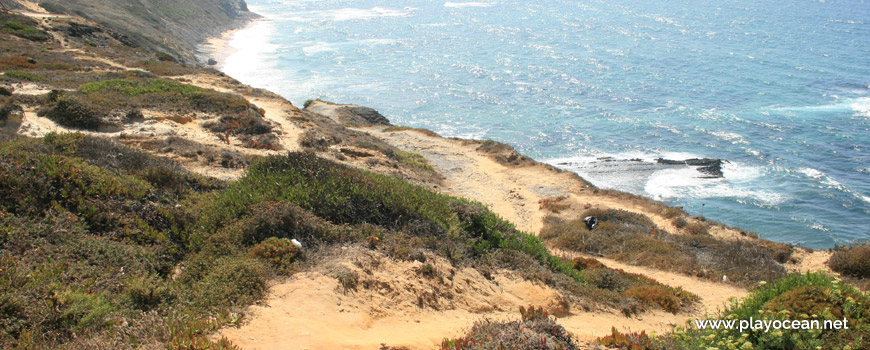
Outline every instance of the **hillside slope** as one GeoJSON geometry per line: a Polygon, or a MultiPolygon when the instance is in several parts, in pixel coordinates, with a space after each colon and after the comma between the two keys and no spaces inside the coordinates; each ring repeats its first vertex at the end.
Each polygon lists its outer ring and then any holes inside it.
{"type": "Polygon", "coordinates": [[[121,0],[46,0],[38,2],[41,6],[53,13],[74,15],[91,20],[129,38],[128,42],[142,45],[151,50],[165,52],[181,60],[188,62],[195,62],[193,47],[210,37],[216,36],[227,30],[239,27],[257,16],[249,11],[244,0],[137,0],[133,1],[121,0]]]}

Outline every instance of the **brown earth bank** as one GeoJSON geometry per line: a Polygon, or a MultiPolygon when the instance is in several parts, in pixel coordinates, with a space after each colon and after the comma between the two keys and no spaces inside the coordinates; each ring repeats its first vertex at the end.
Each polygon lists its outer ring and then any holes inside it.
{"type": "MultiPolygon", "coordinates": [[[[313,100],[302,109],[272,92],[250,88],[210,68],[143,63],[139,53],[107,34],[92,38],[106,44],[96,46],[56,29],[74,22],[99,27],[97,23],[74,17],[50,15],[26,0],[23,14],[40,21],[39,27],[51,35],[51,44],[39,54],[62,56],[84,74],[128,74],[145,70],[164,80],[202,89],[221,98],[239,97],[250,105],[251,118],[266,131],[252,136],[237,130],[215,129],[225,119],[220,111],[181,108],[136,100],[138,115],[113,123],[108,127],[93,129],[64,125],[48,117],[37,99],[61,91],[82,98],[91,98],[69,82],[49,78],[0,80],[0,85],[18,96],[21,112],[4,119],[3,130],[30,137],[73,132],[112,138],[122,143],[174,160],[195,173],[227,180],[240,179],[253,159],[301,150],[349,166],[399,178],[441,193],[477,201],[524,232],[537,235],[556,222],[568,223],[590,212],[617,213],[649,221],[644,239],[664,241],[670,237],[701,237],[718,242],[739,242],[777,256],[773,269],[832,272],[826,263],[833,252],[791,247],[759,239],[754,234],[696,217],[653,200],[615,191],[599,189],[576,175],[522,156],[509,146],[495,142],[444,138],[430,131],[394,126],[372,109],[313,100]]],[[[244,310],[247,320],[238,327],[226,327],[215,333],[246,349],[373,349],[384,343],[416,349],[437,348],[442,339],[462,336],[476,320],[517,320],[519,306],[538,305],[557,317],[559,323],[585,343],[611,333],[611,329],[664,333],[694,317],[716,312],[732,298],[744,297],[757,280],[702,267],[689,273],[667,264],[652,265],[624,254],[595,252],[563,246],[555,239],[546,241],[551,253],[569,260],[578,257],[597,259],[607,269],[645,277],[698,296],[697,302],[671,313],[651,306],[632,313],[611,305],[597,304],[592,297],[575,295],[558,285],[531,278],[520,269],[490,269],[454,263],[435,252],[426,252],[421,259],[404,260],[388,256],[373,245],[347,244],[322,248],[303,271],[273,280],[263,301],[244,310]]],[[[35,64],[2,67],[1,72],[21,70],[47,77],[57,73],[39,65],[55,56],[44,56],[35,64]]],[[[16,49],[7,44],[0,58],[10,58],[16,49]]],[[[24,39],[11,37],[16,44],[29,45],[24,39]]]]}

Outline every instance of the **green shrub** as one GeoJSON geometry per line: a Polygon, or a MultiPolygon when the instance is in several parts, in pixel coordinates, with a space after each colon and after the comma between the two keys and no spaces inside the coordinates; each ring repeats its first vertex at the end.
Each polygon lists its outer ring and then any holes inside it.
{"type": "Polygon", "coordinates": [[[60,311],[59,317],[62,323],[71,325],[71,329],[75,331],[81,330],[87,328],[97,328],[102,326],[108,322],[107,316],[116,310],[104,294],[95,294],[69,289],[60,292],[57,296],[58,308],[60,311]]]}
{"type": "Polygon", "coordinates": [[[434,172],[435,170],[429,162],[421,155],[417,153],[409,152],[399,150],[395,152],[395,158],[400,162],[410,167],[434,172]]]}
{"type": "Polygon", "coordinates": [[[76,98],[66,94],[61,94],[57,99],[53,106],[43,112],[44,116],[63,126],[91,130],[95,130],[104,125],[105,123],[95,110],[80,101],[76,98]]]}
{"type": "Polygon", "coordinates": [[[195,284],[196,295],[192,298],[194,305],[209,309],[216,309],[236,305],[241,306],[248,305],[260,299],[265,291],[266,283],[268,276],[268,270],[259,260],[244,256],[221,258],[213,266],[203,279],[195,284]]]}
{"type": "Polygon", "coordinates": [[[705,348],[711,346],[732,349],[814,349],[818,348],[833,349],[855,349],[866,348],[870,333],[870,299],[850,286],[839,282],[822,273],[808,273],[806,274],[794,274],[770,284],[762,284],[741,300],[735,300],[719,315],[721,319],[747,320],[833,320],[844,317],[848,320],[849,329],[833,330],[825,330],[783,329],[766,331],[762,329],[745,330],[741,333],[739,329],[698,330],[693,327],[679,330],[668,337],[674,348],[705,348]]]}
{"type": "Polygon", "coordinates": [[[12,78],[18,80],[34,82],[41,82],[45,80],[42,76],[32,73],[26,71],[16,70],[8,70],[2,75],[5,77],[12,78]]]}
{"type": "Polygon", "coordinates": [[[285,238],[270,237],[262,242],[255,245],[248,250],[248,255],[257,258],[261,259],[270,263],[276,267],[287,269],[297,259],[300,253],[298,249],[289,239],[285,238]]]}
{"type": "Polygon", "coordinates": [[[860,278],[870,278],[870,244],[865,243],[846,248],[836,250],[832,255],[828,263],[831,269],[844,275],[860,278]]]}
{"type": "Polygon", "coordinates": [[[671,222],[676,228],[681,229],[687,226],[689,224],[688,223],[684,218],[680,217],[675,217],[671,222]]]}
{"type": "Polygon", "coordinates": [[[6,20],[0,28],[0,32],[6,32],[31,41],[45,41],[50,39],[50,36],[43,31],[37,28],[23,24],[17,21],[6,20]]]}
{"type": "Polygon", "coordinates": [[[254,108],[247,100],[240,96],[232,94],[219,92],[162,78],[127,78],[119,79],[105,80],[83,84],[79,87],[78,91],[87,96],[88,100],[97,105],[103,105],[110,109],[122,107],[127,108],[133,107],[142,108],[160,108],[176,110],[183,108],[193,109],[206,112],[232,114],[246,112],[254,108]]]}
{"type": "Polygon", "coordinates": [[[141,277],[134,277],[127,279],[124,283],[125,290],[124,292],[134,308],[141,310],[146,311],[156,308],[162,303],[169,301],[175,296],[172,290],[166,286],[162,279],[154,275],[141,277]]]}
{"type": "Polygon", "coordinates": [[[177,60],[172,56],[166,53],[162,52],[158,52],[155,54],[156,58],[160,61],[169,62],[177,62],[177,60]]]}

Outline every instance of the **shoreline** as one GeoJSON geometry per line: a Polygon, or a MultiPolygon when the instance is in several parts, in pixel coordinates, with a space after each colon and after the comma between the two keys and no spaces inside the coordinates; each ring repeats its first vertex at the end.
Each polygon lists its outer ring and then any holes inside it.
{"type": "Polygon", "coordinates": [[[225,74],[224,70],[227,59],[240,50],[232,46],[231,43],[239,32],[249,29],[260,22],[265,20],[263,17],[252,19],[239,28],[231,29],[223,32],[218,36],[207,39],[204,42],[197,46],[196,50],[203,63],[213,59],[217,62],[213,65],[206,64],[207,67],[213,68],[225,74]]]}
{"type": "MultiPolygon", "coordinates": [[[[260,15],[261,17],[252,19],[239,28],[228,30],[215,37],[207,39],[204,43],[197,47],[205,59],[213,58],[218,63],[209,66],[229,76],[225,68],[229,58],[241,51],[231,45],[232,42],[241,31],[249,30],[263,21],[270,20],[260,15]]],[[[791,241],[782,241],[758,237],[763,239],[807,249],[829,251],[835,247],[828,247],[818,248],[791,241]]],[[[653,201],[663,201],[647,194],[641,193],[636,193],[625,190],[613,189],[606,189],[638,196],[653,201]]],[[[591,184],[593,183],[584,177],[577,171],[564,168],[559,168],[577,175],[585,181],[591,184]]],[[[725,224],[725,225],[738,231],[744,231],[744,228],[731,224],[725,224]]],[[[545,160],[532,159],[536,162],[553,165],[545,160]]],[[[702,215],[696,212],[690,212],[689,215],[697,217],[702,215]]],[[[675,204],[666,204],[672,207],[682,207],[675,204]]],[[[713,221],[719,223],[714,217],[713,221]]],[[[239,77],[233,77],[235,80],[239,77]]],[[[340,101],[334,103],[343,103],[340,101]]],[[[474,140],[470,138],[466,140],[474,140]]],[[[273,91],[267,88],[266,90],[273,91]]]]}

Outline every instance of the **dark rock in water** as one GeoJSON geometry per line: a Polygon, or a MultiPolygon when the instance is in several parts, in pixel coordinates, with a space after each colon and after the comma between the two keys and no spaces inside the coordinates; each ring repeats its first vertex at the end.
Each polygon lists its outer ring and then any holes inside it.
{"type": "Polygon", "coordinates": [[[722,164],[728,161],[720,159],[702,158],[694,158],[683,160],[673,160],[658,158],[657,163],[665,165],[679,165],[696,166],[698,171],[704,174],[706,174],[713,178],[720,178],[724,177],[722,170],[722,164]]]}
{"type": "Polygon", "coordinates": [[[367,122],[373,124],[390,125],[390,121],[385,117],[375,110],[367,107],[358,106],[356,107],[346,107],[348,111],[361,118],[367,122]]]}
{"type": "Polygon", "coordinates": [[[208,65],[217,65],[218,62],[213,58],[209,58],[207,62],[208,65]]]}

